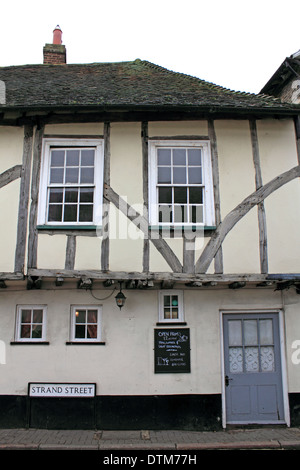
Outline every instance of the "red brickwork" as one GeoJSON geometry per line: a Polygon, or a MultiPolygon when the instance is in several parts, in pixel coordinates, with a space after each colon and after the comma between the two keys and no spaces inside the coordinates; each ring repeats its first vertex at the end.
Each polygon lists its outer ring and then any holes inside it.
{"type": "Polygon", "coordinates": [[[65,46],[61,45],[55,45],[51,44],[49,45],[45,45],[44,50],[43,48],[44,60],[44,64],[65,64],[66,62],[66,51],[65,46]]]}

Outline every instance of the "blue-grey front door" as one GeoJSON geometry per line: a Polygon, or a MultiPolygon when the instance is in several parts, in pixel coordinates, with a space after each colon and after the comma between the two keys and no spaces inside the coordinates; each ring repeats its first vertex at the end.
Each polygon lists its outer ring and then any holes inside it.
{"type": "Polygon", "coordinates": [[[224,314],[223,319],[224,342],[225,382],[226,424],[284,423],[284,414],[282,380],[279,325],[279,318],[277,313],[246,313],[244,314],[224,314]]]}

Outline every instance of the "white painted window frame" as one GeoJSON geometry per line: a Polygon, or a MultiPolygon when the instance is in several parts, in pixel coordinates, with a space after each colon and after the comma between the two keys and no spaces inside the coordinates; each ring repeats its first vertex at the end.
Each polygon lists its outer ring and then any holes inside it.
{"type": "Polygon", "coordinates": [[[172,323],[176,324],[185,322],[184,321],[184,310],[183,295],[183,291],[179,290],[175,290],[171,289],[172,290],[163,290],[159,291],[159,312],[158,319],[159,323],[172,323]],[[178,297],[178,319],[168,319],[164,318],[164,297],[166,296],[170,296],[173,295],[177,295],[178,297]]]}
{"type": "Polygon", "coordinates": [[[71,305],[71,319],[70,340],[71,342],[81,343],[85,343],[102,342],[102,305],[81,305],[77,304],[75,305],[71,305]],[[75,323],[76,310],[97,310],[97,338],[75,338],[75,329],[76,321],[75,323]]]}
{"type": "MultiPolygon", "coordinates": [[[[79,227],[90,226],[102,225],[102,212],[103,190],[104,155],[104,139],[86,138],[81,138],[75,137],[73,138],[47,138],[43,139],[42,153],[41,172],[39,190],[38,219],[37,222],[39,226],[62,226],[60,227],[69,226],[79,227]],[[57,147],[78,147],[82,148],[87,147],[95,147],[94,184],[95,189],[94,194],[94,199],[93,222],[47,222],[47,214],[48,204],[47,199],[50,171],[50,165],[51,149],[57,147]]],[[[68,184],[62,184],[61,187],[72,187],[72,183],[68,184]]]]}
{"type": "Polygon", "coordinates": [[[149,222],[151,226],[188,226],[211,227],[215,227],[215,213],[214,202],[213,181],[210,142],[209,140],[173,140],[149,140],[149,222]],[[170,148],[201,148],[203,157],[203,175],[204,197],[204,219],[203,223],[181,223],[166,223],[159,222],[157,208],[158,204],[157,185],[157,168],[156,157],[158,148],[170,148]]]}
{"type": "Polygon", "coordinates": [[[31,304],[25,305],[17,305],[16,318],[15,337],[15,341],[24,343],[33,342],[37,342],[37,343],[46,341],[47,333],[47,305],[40,305],[36,304],[36,305],[31,304]],[[42,330],[42,334],[41,338],[21,338],[21,320],[22,310],[35,310],[35,309],[43,311],[42,330]]]}

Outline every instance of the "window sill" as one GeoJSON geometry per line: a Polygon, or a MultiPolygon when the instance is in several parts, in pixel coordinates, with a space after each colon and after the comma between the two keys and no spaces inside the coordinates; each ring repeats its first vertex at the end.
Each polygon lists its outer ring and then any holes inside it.
{"type": "Polygon", "coordinates": [[[37,228],[37,230],[94,230],[101,229],[101,226],[97,225],[38,225],[37,228]]]}
{"type": "Polygon", "coordinates": [[[64,343],[68,346],[88,345],[106,345],[106,343],[104,342],[82,341],[72,341],[64,343]]]}
{"type": "Polygon", "coordinates": [[[11,344],[9,345],[49,345],[50,343],[46,341],[13,341],[9,343],[11,344]]]}
{"type": "Polygon", "coordinates": [[[171,225],[152,225],[148,226],[149,230],[158,230],[185,231],[211,231],[216,230],[216,226],[211,226],[191,225],[173,225],[169,224],[171,225]]]}
{"type": "Polygon", "coordinates": [[[180,326],[188,325],[186,324],[188,323],[179,321],[177,322],[170,322],[166,321],[164,322],[157,322],[156,325],[159,326],[177,326],[182,325],[180,326]]]}

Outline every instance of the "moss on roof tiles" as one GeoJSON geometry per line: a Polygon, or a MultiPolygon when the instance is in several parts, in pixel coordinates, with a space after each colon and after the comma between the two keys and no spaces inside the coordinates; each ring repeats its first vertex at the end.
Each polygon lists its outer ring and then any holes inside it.
{"type": "Polygon", "coordinates": [[[6,67],[0,67],[0,80],[5,81],[6,91],[6,105],[0,105],[0,108],[45,109],[56,107],[62,108],[83,107],[157,107],[187,107],[201,109],[207,109],[211,107],[215,109],[257,110],[268,109],[288,110],[294,108],[290,105],[284,104],[279,100],[268,96],[233,91],[195,77],[172,71],[144,60],[137,60],[129,62],[78,64],[52,65],[29,65],[6,67]]]}

